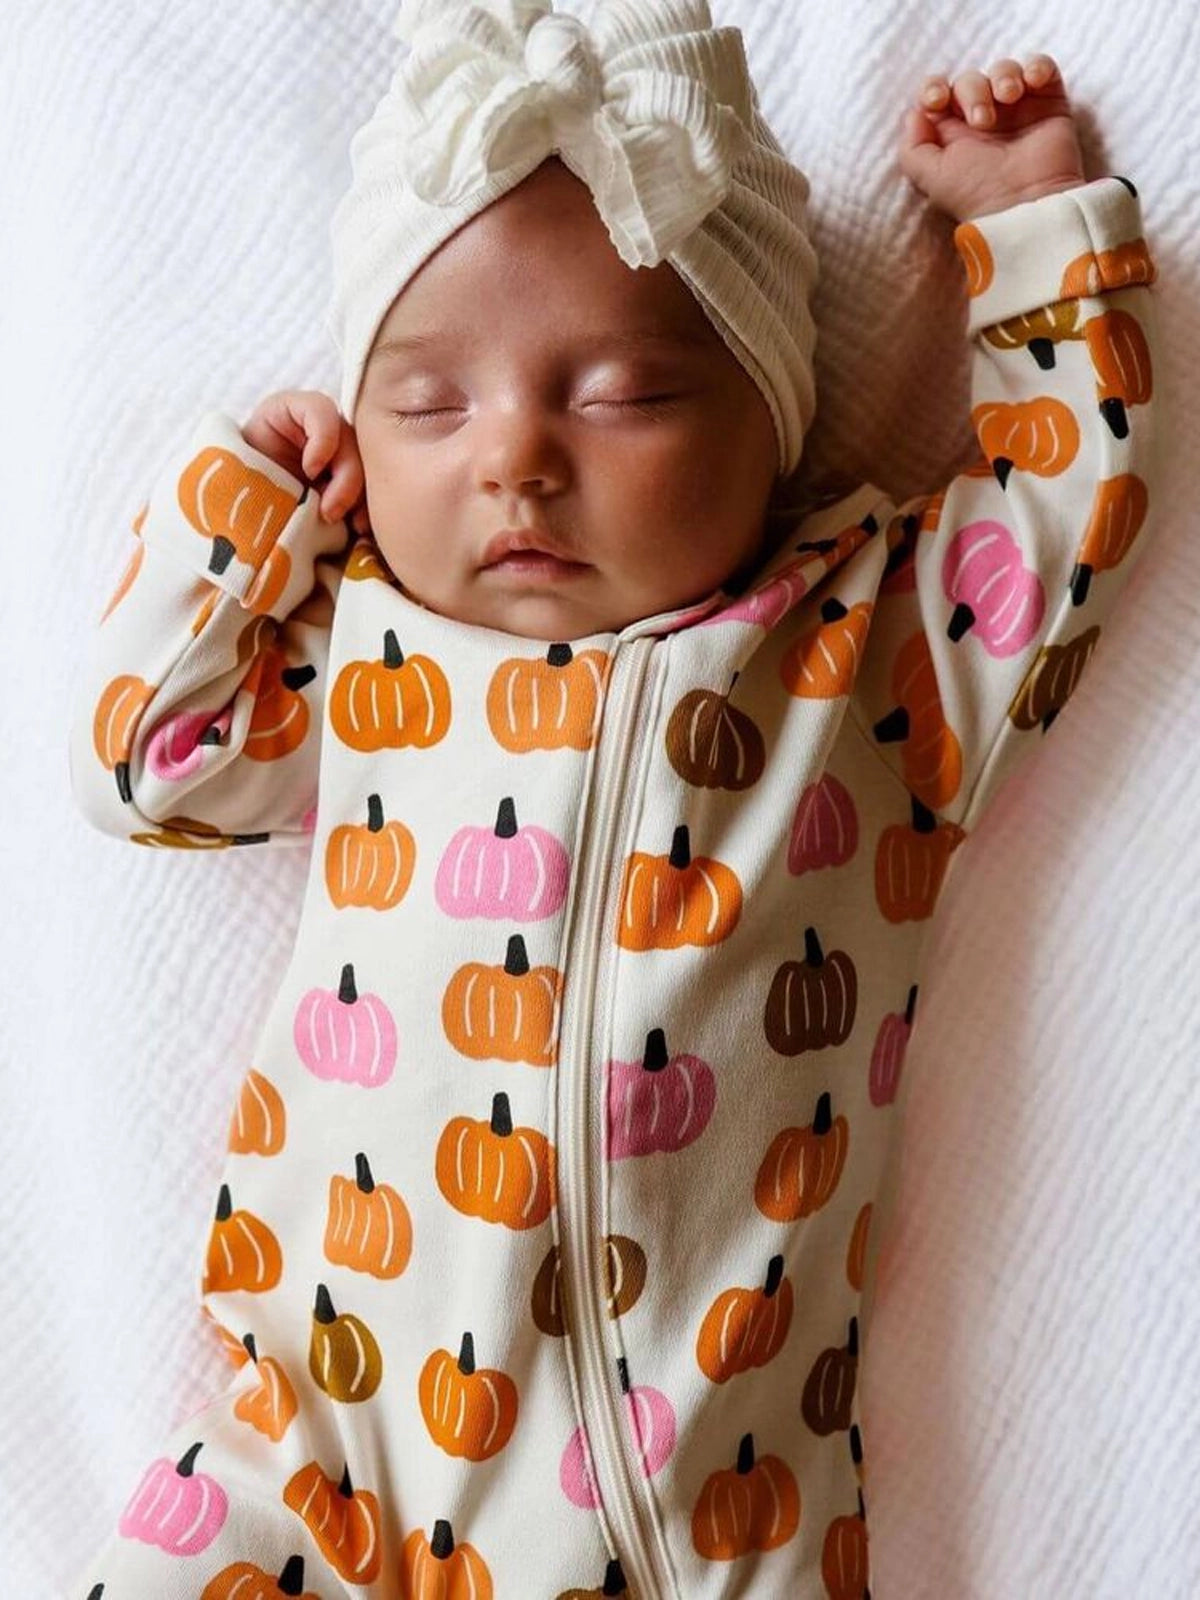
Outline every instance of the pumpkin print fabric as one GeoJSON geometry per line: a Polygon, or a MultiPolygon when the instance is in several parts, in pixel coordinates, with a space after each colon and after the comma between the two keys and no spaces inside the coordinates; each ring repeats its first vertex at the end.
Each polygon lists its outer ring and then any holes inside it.
{"type": "Polygon", "coordinates": [[[1155,484],[1152,266],[1133,185],[1109,177],[963,225],[955,235],[967,275],[978,460],[940,492],[897,505],[871,484],[801,520],[746,589],[582,640],[537,642],[435,616],[404,595],[370,542],[320,522],[314,497],[212,412],[167,462],[136,522],[137,546],[97,629],[70,744],[74,792],[96,826],[154,849],[310,843],[312,859],[296,946],[236,1100],[198,1289],[233,1369],[228,1387],[177,1428],[137,1485],[72,1600],[217,1600],[220,1596],[433,1597],[845,1600],[868,1595],[869,1443],[857,1407],[874,1247],[870,1222],[918,1005],[920,945],[951,862],[997,787],[1040,742],[1074,691],[1143,542],[1155,484]]]}

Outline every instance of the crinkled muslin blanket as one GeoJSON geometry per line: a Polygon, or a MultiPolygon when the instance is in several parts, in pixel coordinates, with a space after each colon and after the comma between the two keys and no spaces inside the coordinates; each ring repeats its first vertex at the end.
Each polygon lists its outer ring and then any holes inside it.
{"type": "MultiPolygon", "coordinates": [[[[1200,603],[1200,532],[1190,483],[1200,435],[1200,133],[1194,105],[1200,26],[1192,5],[1129,6],[1124,0],[889,0],[713,0],[716,20],[742,25],[766,115],[811,179],[812,228],[821,263],[814,470],[837,468],[906,495],[936,488],[971,457],[964,285],[950,230],[903,178],[896,159],[902,106],[924,76],[1045,49],[1059,60],[1079,109],[1090,176],[1119,172],[1137,184],[1156,258],[1164,363],[1157,376],[1165,464],[1152,543],[1047,747],[1005,789],[957,861],[928,934],[925,981],[901,1087],[902,1145],[880,1211],[885,1235],[861,1386],[874,1600],[1194,1600],[1200,1593],[1200,1018],[1200,603]]],[[[148,850],[96,833],[73,806],[66,755],[72,691],[87,640],[127,558],[130,527],[166,449],[209,407],[246,419],[260,397],[285,386],[337,390],[336,362],[320,326],[328,286],[328,218],[349,177],[347,142],[387,84],[394,1],[9,0],[0,79],[0,379],[8,578],[0,587],[4,674],[0,1176],[5,1326],[0,1390],[0,1593],[15,1600],[55,1600],[109,1532],[166,1432],[227,1380],[228,1362],[198,1310],[198,1277],[234,1098],[292,947],[307,852],[148,850]]]]}

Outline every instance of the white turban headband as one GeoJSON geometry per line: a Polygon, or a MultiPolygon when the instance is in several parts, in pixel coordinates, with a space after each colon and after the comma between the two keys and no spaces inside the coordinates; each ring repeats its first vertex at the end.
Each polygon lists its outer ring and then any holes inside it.
{"type": "Polygon", "coordinates": [[[738,29],[712,27],[707,0],[601,0],[595,27],[553,10],[551,0],[405,0],[392,32],[410,47],[373,115],[351,140],[352,184],[332,217],[333,288],[325,323],[342,356],[341,412],[352,424],[366,359],[392,301],[442,243],[555,154],[587,185],[620,258],[632,268],[670,262],[764,396],[775,421],[782,476],[795,469],[815,405],[811,360],[816,337],[808,303],[817,275],[816,256],[805,231],[808,180],[785,156],[759,111],[738,29]]]}

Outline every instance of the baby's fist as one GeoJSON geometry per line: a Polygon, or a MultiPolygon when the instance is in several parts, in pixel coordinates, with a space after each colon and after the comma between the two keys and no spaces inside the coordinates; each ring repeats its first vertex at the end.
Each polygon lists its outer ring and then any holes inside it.
{"type": "Polygon", "coordinates": [[[335,401],[320,391],[283,391],[270,396],[257,407],[241,431],[246,442],[291,473],[321,490],[320,514],[329,523],[346,516],[355,530],[363,533],[368,527],[364,495],[365,477],[354,431],[341,415],[335,401]]]}
{"type": "Polygon", "coordinates": [[[943,76],[932,76],[923,82],[919,104],[906,113],[899,164],[909,179],[939,207],[960,222],[1086,182],[1074,118],[1057,64],[1047,55],[1033,55],[1023,64],[1009,57],[996,62],[988,74],[972,70],[960,74],[952,84],[943,76]]]}

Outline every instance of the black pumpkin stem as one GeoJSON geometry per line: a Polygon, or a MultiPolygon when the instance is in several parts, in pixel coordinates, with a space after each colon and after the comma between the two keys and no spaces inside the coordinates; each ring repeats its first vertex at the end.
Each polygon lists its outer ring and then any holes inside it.
{"type": "Polygon", "coordinates": [[[660,1027],[648,1032],[642,1065],[646,1071],[655,1072],[662,1070],[669,1061],[664,1030],[660,1027]]]}
{"type": "Polygon", "coordinates": [[[617,1367],[619,1380],[623,1394],[628,1395],[631,1388],[629,1376],[627,1359],[623,1357],[617,1360],[617,1367]]]}
{"type": "Polygon", "coordinates": [[[458,1366],[460,1371],[467,1376],[473,1375],[476,1369],[473,1335],[470,1331],[466,1331],[463,1336],[458,1357],[458,1366]]]}
{"type": "Polygon", "coordinates": [[[373,1177],[366,1154],[362,1152],[357,1152],[355,1157],[356,1167],[356,1184],[359,1190],[365,1194],[371,1194],[374,1190],[375,1186],[373,1177]]]}
{"type": "Polygon", "coordinates": [[[813,1133],[817,1135],[825,1135],[832,1129],[831,1094],[827,1091],[821,1094],[818,1100],[817,1107],[812,1126],[813,1133]]]}
{"type": "Polygon", "coordinates": [[[219,1190],[216,1218],[216,1222],[224,1222],[228,1221],[232,1213],[231,1193],[228,1184],[222,1183],[219,1190]]]}
{"type": "Polygon", "coordinates": [[[768,1272],[764,1288],[764,1294],[767,1299],[773,1297],[777,1291],[782,1280],[784,1261],[782,1254],[776,1254],[769,1262],[768,1272]]]}
{"type": "Polygon", "coordinates": [[[561,668],[570,665],[573,659],[573,652],[569,643],[552,643],[547,652],[547,661],[548,665],[561,668]]]}
{"type": "Polygon", "coordinates": [[[252,1360],[257,1364],[258,1360],[257,1350],[255,1338],[253,1332],[247,1332],[243,1337],[242,1342],[252,1360]]]}
{"type": "Polygon", "coordinates": [[[304,1561],[301,1555],[293,1554],[288,1559],[279,1576],[278,1587],[281,1594],[289,1596],[302,1596],[304,1580],[304,1561]]]}
{"type": "Polygon", "coordinates": [[[380,794],[374,793],[368,797],[368,821],[367,825],[370,831],[377,833],[381,831],[384,825],[384,816],[380,794]]]}
{"type": "Polygon", "coordinates": [[[680,825],[674,831],[669,858],[670,865],[681,870],[686,869],[690,864],[691,860],[689,830],[686,825],[680,825]]]}
{"type": "Polygon", "coordinates": [[[627,1584],[620,1561],[614,1557],[607,1565],[603,1587],[601,1592],[604,1597],[617,1597],[627,1592],[627,1584]]]}
{"type": "Polygon", "coordinates": [[[513,1128],[510,1103],[507,1094],[503,1092],[497,1092],[493,1099],[490,1123],[491,1131],[498,1136],[505,1137],[512,1135],[513,1128]]]}
{"type": "Polygon", "coordinates": [[[203,1445],[202,1440],[193,1443],[176,1464],[176,1473],[183,1477],[190,1477],[193,1473],[195,1460],[203,1445]]]}
{"type": "Polygon", "coordinates": [[[391,670],[399,669],[404,663],[404,657],[400,649],[395,631],[387,628],[384,639],[384,665],[391,670]]]}
{"type": "Polygon", "coordinates": [[[504,971],[508,976],[515,977],[527,975],[530,969],[524,937],[516,933],[508,939],[504,971]]]}
{"type": "Polygon", "coordinates": [[[737,1472],[742,1476],[752,1471],[755,1464],[753,1437],[752,1433],[747,1433],[742,1438],[739,1445],[736,1468],[737,1472]]]}
{"type": "Polygon", "coordinates": [[[454,1552],[454,1541],[450,1522],[445,1519],[438,1519],[435,1523],[434,1533],[430,1545],[431,1552],[435,1558],[442,1560],[447,1559],[454,1552]]]}
{"type": "Polygon", "coordinates": [[[346,963],[342,969],[338,993],[338,1000],[345,1004],[356,1004],[358,997],[355,983],[353,963],[346,963]]]}
{"type": "Polygon", "coordinates": [[[500,802],[494,831],[497,837],[505,839],[514,837],[518,831],[514,800],[510,797],[506,797],[500,802]]]}
{"type": "Polygon", "coordinates": [[[325,1325],[333,1323],[336,1319],[336,1313],[328,1289],[323,1283],[319,1283],[316,1292],[313,1315],[315,1320],[325,1325]]]}
{"type": "Polygon", "coordinates": [[[811,926],[805,928],[805,958],[808,965],[814,968],[819,968],[824,964],[825,958],[816,930],[811,926]]]}

